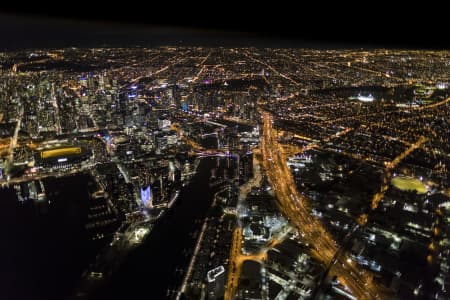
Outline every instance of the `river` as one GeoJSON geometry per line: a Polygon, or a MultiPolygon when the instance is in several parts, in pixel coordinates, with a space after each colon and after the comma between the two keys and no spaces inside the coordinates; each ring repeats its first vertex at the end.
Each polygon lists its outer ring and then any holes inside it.
{"type": "Polygon", "coordinates": [[[176,203],[165,216],[158,220],[147,240],[128,257],[125,263],[112,277],[111,281],[92,295],[91,299],[141,299],[144,294],[146,299],[166,299],[168,290],[177,290],[181,284],[184,275],[184,271],[188,265],[200,230],[204,219],[212,202],[214,193],[218,187],[209,188],[211,169],[217,168],[217,173],[222,175],[225,171],[231,177],[233,173],[233,163],[228,165],[226,159],[219,159],[219,168],[217,158],[203,158],[199,165],[197,174],[193,178],[190,184],[183,189],[176,203]]]}
{"type": "Polygon", "coordinates": [[[86,173],[63,178],[49,178],[44,181],[48,198],[51,202],[45,213],[38,213],[37,208],[31,200],[20,204],[12,187],[0,189],[0,226],[2,241],[0,260],[0,299],[64,299],[77,287],[79,278],[89,261],[93,259],[98,248],[91,242],[84,226],[86,219],[89,198],[87,186],[90,178],[86,173]]]}
{"type": "MultiPolygon", "coordinates": [[[[93,260],[99,248],[93,246],[84,227],[87,211],[88,196],[87,185],[90,179],[89,175],[77,175],[63,178],[46,180],[45,184],[51,204],[45,214],[36,213],[36,208],[31,201],[22,204],[18,201],[13,188],[0,189],[0,208],[2,243],[0,261],[2,265],[0,273],[0,299],[70,299],[79,284],[81,274],[93,260]]],[[[108,282],[91,295],[90,299],[139,299],[142,294],[149,295],[148,299],[165,299],[168,289],[177,290],[181,284],[184,275],[184,271],[189,263],[201,226],[213,199],[213,194],[220,186],[210,187],[211,169],[217,169],[214,173],[219,181],[225,174],[231,179],[234,167],[231,159],[202,158],[197,173],[182,191],[174,206],[155,225],[151,233],[141,246],[129,254],[124,263],[108,282]]]]}

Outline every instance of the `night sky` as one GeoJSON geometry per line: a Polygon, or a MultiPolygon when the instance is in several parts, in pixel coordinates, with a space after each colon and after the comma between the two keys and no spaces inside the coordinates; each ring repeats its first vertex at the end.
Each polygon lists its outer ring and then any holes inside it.
{"type": "Polygon", "coordinates": [[[137,3],[108,7],[94,6],[86,4],[72,3],[67,9],[63,7],[53,11],[44,6],[6,10],[0,11],[0,49],[7,50],[26,48],[90,47],[109,46],[145,46],[180,45],[221,46],[292,47],[325,48],[397,48],[448,49],[448,39],[442,34],[447,28],[437,9],[429,11],[425,8],[412,12],[408,10],[396,12],[389,8],[368,6],[363,9],[345,12],[328,10],[324,13],[318,8],[305,7],[300,10],[281,5],[273,7],[263,7],[262,12],[234,7],[232,3],[222,6],[218,5],[209,9],[197,10],[191,7],[180,7],[174,3],[163,8],[151,6],[145,7],[137,3]],[[426,16],[432,19],[427,21],[426,16]]]}

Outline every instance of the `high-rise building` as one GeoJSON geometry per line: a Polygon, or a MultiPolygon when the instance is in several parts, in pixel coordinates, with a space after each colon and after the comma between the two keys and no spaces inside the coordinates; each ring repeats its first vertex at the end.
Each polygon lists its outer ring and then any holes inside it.
{"type": "Polygon", "coordinates": [[[82,86],[87,88],[88,86],[88,82],[86,77],[80,77],[79,80],[79,84],[82,86]]]}
{"type": "Polygon", "coordinates": [[[240,154],[239,161],[239,180],[241,184],[242,184],[248,181],[253,175],[253,153],[252,151],[248,151],[240,154]]]}
{"type": "Polygon", "coordinates": [[[171,130],[171,131],[168,132],[166,136],[167,136],[167,143],[169,146],[172,145],[176,145],[178,141],[178,137],[176,131],[171,130]]]}
{"type": "Polygon", "coordinates": [[[207,272],[207,293],[208,291],[207,299],[215,300],[216,299],[222,299],[224,294],[225,278],[225,270],[223,266],[222,265],[220,266],[215,268],[207,272]]]}
{"type": "Polygon", "coordinates": [[[173,85],[172,90],[173,100],[176,107],[179,108],[181,107],[181,96],[180,89],[177,84],[173,85]]]}
{"type": "Polygon", "coordinates": [[[158,118],[158,128],[161,129],[165,129],[169,127],[170,127],[171,123],[171,121],[167,119],[160,118],[159,120],[158,118]]]}
{"type": "Polygon", "coordinates": [[[143,187],[140,189],[141,195],[141,200],[145,207],[151,207],[152,205],[153,196],[152,191],[150,185],[143,187]]]}
{"type": "Polygon", "coordinates": [[[159,152],[163,150],[167,149],[168,143],[168,139],[166,135],[159,134],[156,138],[156,147],[159,152]]]}

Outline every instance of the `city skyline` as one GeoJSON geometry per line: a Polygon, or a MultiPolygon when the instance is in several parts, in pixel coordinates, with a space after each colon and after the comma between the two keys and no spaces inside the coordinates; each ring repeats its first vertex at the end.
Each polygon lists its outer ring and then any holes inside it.
{"type": "Polygon", "coordinates": [[[0,53],[0,196],[10,255],[13,259],[6,269],[5,297],[24,299],[82,299],[139,298],[144,288],[151,299],[290,299],[447,299],[448,279],[450,200],[449,174],[450,54],[448,50],[305,48],[212,47],[171,45],[154,47],[94,47],[11,50],[0,53]],[[24,252],[25,245],[42,249],[34,253],[24,252]],[[22,282],[31,283],[28,290],[18,289],[22,282]]]}

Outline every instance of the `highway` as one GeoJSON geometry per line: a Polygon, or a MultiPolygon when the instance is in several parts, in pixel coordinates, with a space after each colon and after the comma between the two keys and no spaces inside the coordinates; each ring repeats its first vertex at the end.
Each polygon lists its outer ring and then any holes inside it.
{"type": "Polygon", "coordinates": [[[238,227],[234,229],[232,243],[230,250],[230,258],[229,263],[228,276],[225,289],[224,300],[232,300],[234,297],[238,283],[239,278],[240,274],[240,265],[238,265],[238,258],[241,254],[242,236],[242,227],[238,227]]]}
{"type": "MultiPolygon", "coordinates": [[[[309,202],[305,197],[298,192],[285,158],[282,153],[282,146],[278,144],[275,130],[272,127],[272,118],[269,113],[262,112],[263,120],[263,134],[261,140],[261,147],[263,158],[263,165],[269,180],[272,184],[275,192],[280,204],[280,208],[290,221],[304,236],[305,241],[313,247],[318,257],[315,257],[327,265],[330,263],[338,250],[339,246],[330,234],[319,220],[311,216],[309,202]]],[[[372,282],[372,276],[352,261],[346,253],[342,253],[344,254],[335,260],[329,275],[337,275],[342,284],[347,287],[352,294],[359,299],[375,299],[379,298],[383,290],[372,282]]]]}
{"type": "Polygon", "coordinates": [[[8,164],[11,165],[14,163],[14,148],[15,148],[17,144],[18,136],[21,126],[21,124],[24,112],[24,107],[22,106],[20,106],[19,116],[18,116],[16,125],[13,136],[10,142],[8,160],[8,164]]]}

